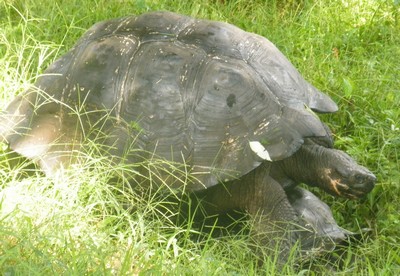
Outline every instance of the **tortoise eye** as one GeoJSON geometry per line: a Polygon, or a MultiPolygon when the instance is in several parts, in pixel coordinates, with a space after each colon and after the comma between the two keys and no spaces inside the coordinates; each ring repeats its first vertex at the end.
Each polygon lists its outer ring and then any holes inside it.
{"type": "Polygon", "coordinates": [[[365,178],[363,175],[357,174],[355,177],[355,181],[359,183],[359,182],[363,182],[365,178]]]}

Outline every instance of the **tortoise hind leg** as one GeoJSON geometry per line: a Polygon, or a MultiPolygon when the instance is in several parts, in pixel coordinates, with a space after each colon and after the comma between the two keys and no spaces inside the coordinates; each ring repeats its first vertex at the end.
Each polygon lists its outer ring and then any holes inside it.
{"type": "Polygon", "coordinates": [[[36,161],[47,175],[53,175],[56,171],[62,167],[67,168],[72,161],[73,157],[73,151],[80,149],[80,142],[82,138],[82,131],[76,126],[79,126],[77,117],[71,116],[70,117],[64,116],[62,119],[59,114],[43,113],[34,118],[27,129],[24,135],[14,135],[13,139],[10,142],[10,148],[19,154],[25,157],[36,161]]]}

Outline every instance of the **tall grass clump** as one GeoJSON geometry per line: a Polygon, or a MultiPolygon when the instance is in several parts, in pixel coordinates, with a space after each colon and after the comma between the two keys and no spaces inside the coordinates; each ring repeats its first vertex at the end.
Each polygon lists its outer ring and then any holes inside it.
{"type": "MultiPolygon", "coordinates": [[[[255,32],[268,38],[289,58],[307,80],[329,95],[338,103],[340,109],[336,114],[320,116],[334,132],[336,147],[346,151],[360,163],[371,169],[378,177],[377,187],[366,197],[358,202],[334,198],[319,191],[313,191],[331,206],[338,224],[357,233],[364,229],[363,242],[347,250],[348,254],[339,264],[328,265],[315,262],[300,269],[288,264],[280,274],[315,274],[394,275],[400,274],[400,222],[398,214],[400,207],[400,163],[399,159],[400,139],[400,61],[400,44],[399,1],[286,0],[282,1],[272,0],[207,0],[193,1],[171,0],[94,1],[6,0],[0,3],[0,113],[17,94],[26,90],[52,61],[71,48],[78,38],[93,24],[102,20],[154,10],[169,10],[197,17],[229,22],[251,32],[255,32]]],[[[145,190],[133,191],[124,177],[127,173],[135,173],[135,165],[111,163],[94,139],[88,141],[79,152],[82,161],[79,166],[60,172],[51,179],[43,174],[32,161],[26,160],[9,151],[6,144],[0,144],[0,272],[5,275],[75,275],[94,274],[133,275],[137,274],[198,275],[272,275],[277,273],[275,261],[266,257],[264,265],[259,266],[244,232],[228,232],[213,222],[206,232],[190,216],[182,223],[176,223],[181,202],[189,199],[166,189],[150,193],[145,190]]],[[[162,168],[166,165],[159,161],[146,164],[150,168],[162,168]]]]}

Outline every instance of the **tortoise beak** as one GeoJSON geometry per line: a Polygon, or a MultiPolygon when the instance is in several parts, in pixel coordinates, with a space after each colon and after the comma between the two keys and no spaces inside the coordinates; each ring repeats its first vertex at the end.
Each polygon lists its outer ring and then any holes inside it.
{"type": "Polygon", "coordinates": [[[354,176],[354,180],[353,182],[354,184],[349,187],[353,190],[359,191],[365,194],[369,193],[374,187],[377,179],[375,175],[371,173],[367,174],[359,174],[354,176]]]}
{"type": "Polygon", "coordinates": [[[360,198],[365,195],[369,193],[374,187],[377,179],[375,175],[368,171],[361,171],[363,172],[358,172],[351,175],[347,178],[343,179],[331,179],[331,186],[329,190],[332,194],[352,199],[360,198]]]}

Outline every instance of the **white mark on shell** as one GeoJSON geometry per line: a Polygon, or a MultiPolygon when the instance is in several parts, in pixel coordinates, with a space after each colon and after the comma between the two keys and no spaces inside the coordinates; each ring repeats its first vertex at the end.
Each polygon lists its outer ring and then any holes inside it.
{"type": "Polygon", "coordinates": [[[268,161],[272,161],[272,160],[268,152],[265,148],[260,142],[256,141],[250,141],[249,143],[251,150],[255,153],[261,158],[268,161]]]}

